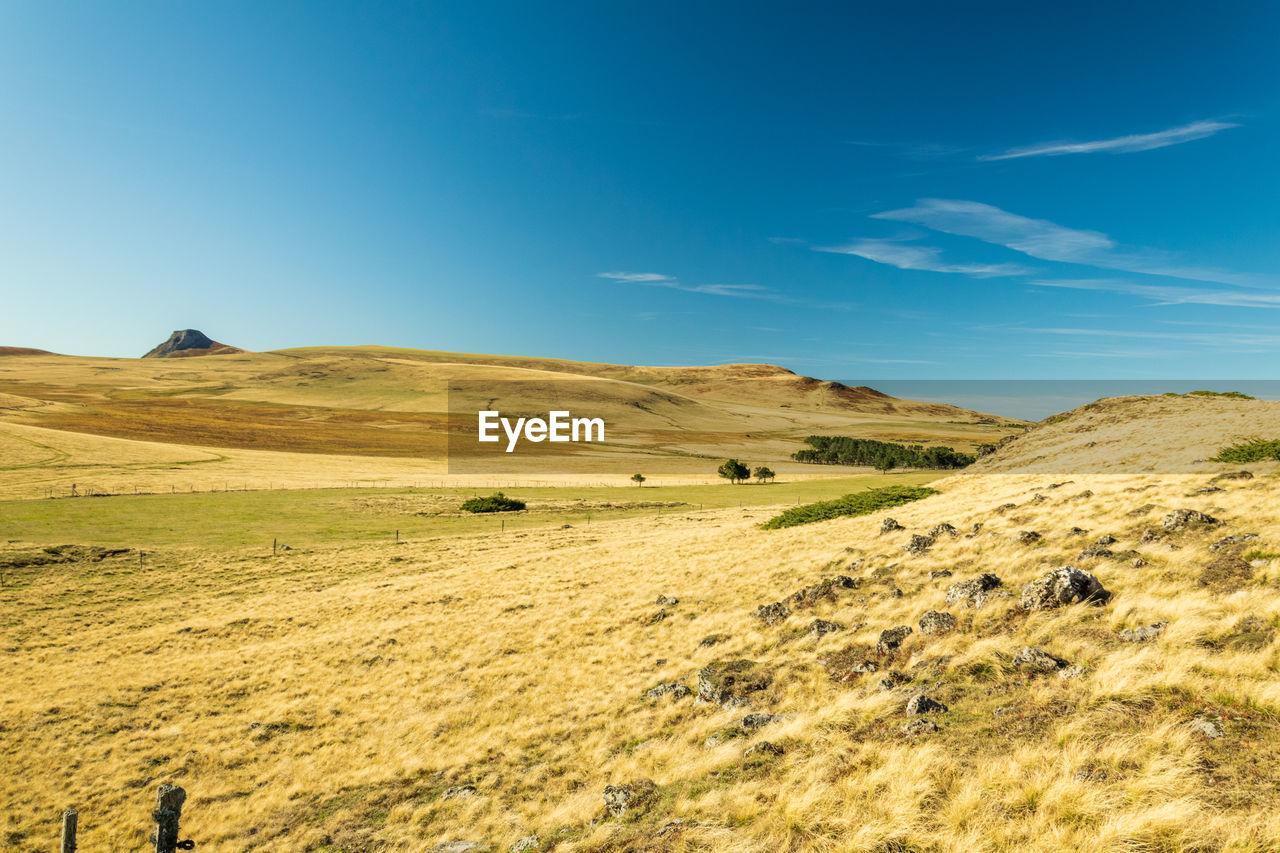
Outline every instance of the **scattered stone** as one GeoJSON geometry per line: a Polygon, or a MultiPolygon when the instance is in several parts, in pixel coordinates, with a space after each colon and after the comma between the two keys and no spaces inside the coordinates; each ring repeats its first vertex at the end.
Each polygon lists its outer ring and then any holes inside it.
{"type": "Polygon", "coordinates": [[[682,818],[678,818],[668,821],[657,833],[657,837],[664,837],[681,833],[689,822],[682,818]]]}
{"type": "Polygon", "coordinates": [[[1059,678],[1065,680],[1077,678],[1083,676],[1088,671],[1086,666],[1075,664],[1067,667],[1059,671],[1059,678]]]}
{"type": "Polygon", "coordinates": [[[1048,497],[1042,494],[1038,494],[1028,501],[1029,504],[1036,505],[1044,503],[1048,501],[1048,497]]]}
{"type": "Polygon", "coordinates": [[[1246,470],[1241,470],[1234,472],[1228,472],[1220,474],[1212,478],[1210,482],[1212,483],[1224,481],[1250,480],[1254,478],[1253,474],[1246,470]]]}
{"type": "Polygon", "coordinates": [[[1096,545],[1091,545],[1082,550],[1078,556],[1078,560],[1106,558],[1114,556],[1114,552],[1104,546],[1096,545]]]}
{"type": "Polygon", "coordinates": [[[829,633],[843,630],[844,626],[840,623],[819,619],[814,619],[809,625],[806,632],[817,637],[821,637],[829,633]]]}
{"type": "Polygon", "coordinates": [[[1147,566],[1148,562],[1144,559],[1140,557],[1134,559],[1132,564],[1134,568],[1141,568],[1147,566]]]}
{"type": "Polygon", "coordinates": [[[1096,539],[1095,544],[1099,546],[1108,546],[1113,544],[1117,541],[1115,537],[1109,534],[1106,534],[1096,539]]]}
{"type": "Polygon", "coordinates": [[[729,634],[721,633],[713,633],[701,639],[698,645],[701,648],[709,648],[726,641],[731,638],[729,634]]]}
{"type": "Polygon", "coordinates": [[[991,597],[989,593],[1002,585],[1001,579],[992,573],[984,573],[976,577],[955,583],[948,588],[946,594],[946,602],[951,606],[962,602],[973,608],[978,608],[984,605],[991,597]]]}
{"type": "Polygon", "coordinates": [[[907,703],[905,709],[906,716],[913,716],[921,714],[934,712],[943,713],[949,711],[947,706],[930,698],[923,692],[912,697],[907,703]]]}
{"type": "Polygon", "coordinates": [[[920,634],[929,635],[946,633],[954,629],[957,623],[956,618],[950,613],[934,610],[924,612],[919,621],[920,634]]]}
{"type": "Polygon", "coordinates": [[[970,538],[977,535],[983,528],[983,523],[979,522],[976,522],[972,524],[970,532],[966,537],[970,538]]]}
{"type": "Polygon", "coordinates": [[[943,535],[947,535],[954,537],[959,536],[959,531],[952,525],[946,522],[935,525],[929,532],[929,536],[935,539],[943,535]]]}
{"type": "Polygon", "coordinates": [[[785,748],[768,741],[761,741],[744,750],[744,758],[748,758],[754,755],[759,756],[772,756],[776,757],[785,754],[785,748]]]}
{"type": "Polygon", "coordinates": [[[1021,544],[1027,544],[1041,541],[1043,537],[1039,532],[1032,530],[1018,532],[1015,536],[1015,541],[1021,544]]]}
{"type": "Polygon", "coordinates": [[[1075,526],[1074,526],[1068,530],[1067,535],[1070,536],[1083,536],[1087,535],[1089,531],[1085,529],[1075,526]]]}
{"type": "Polygon", "coordinates": [[[851,644],[840,650],[824,655],[817,660],[826,670],[829,678],[836,683],[848,683],[861,675],[878,671],[880,665],[871,658],[872,650],[868,646],[861,644],[851,644]]]}
{"type": "Polygon", "coordinates": [[[859,585],[859,581],[846,575],[840,575],[824,579],[817,583],[803,588],[784,599],[786,603],[798,609],[812,608],[821,600],[834,600],[839,589],[854,589],[859,585]]]}
{"type": "Polygon", "coordinates": [[[673,700],[678,700],[687,696],[691,695],[693,691],[685,684],[678,682],[659,683],[645,692],[646,699],[657,700],[664,696],[670,695],[673,700]]]}
{"type": "Polygon", "coordinates": [[[930,571],[929,576],[931,580],[934,580],[942,578],[951,577],[953,573],[949,570],[944,569],[942,570],[936,570],[930,571]]]}
{"type": "Polygon", "coordinates": [[[667,610],[663,609],[660,609],[645,619],[645,623],[649,625],[655,625],[665,620],[669,614],[667,610]]]}
{"type": "Polygon", "coordinates": [[[876,651],[883,655],[896,651],[912,632],[912,627],[901,625],[882,631],[876,646],[876,651]]]}
{"type": "Polygon", "coordinates": [[[463,799],[472,797],[476,795],[477,791],[476,787],[471,785],[460,785],[451,787],[445,790],[442,795],[442,799],[448,800],[453,799],[463,799]]]}
{"type": "Polygon", "coordinates": [[[1217,541],[1209,546],[1209,550],[1215,552],[1223,548],[1259,539],[1259,534],[1249,533],[1225,537],[1217,541]]]}
{"type": "Polygon", "coordinates": [[[752,731],[782,720],[783,716],[764,713],[753,713],[745,716],[740,722],[739,726],[745,730],[752,731]]]}
{"type": "Polygon", "coordinates": [[[485,853],[490,849],[487,845],[475,842],[456,840],[455,841],[441,842],[434,845],[429,849],[428,853],[485,853]]]}
{"type": "Polygon", "coordinates": [[[1003,514],[1009,510],[1017,507],[1017,503],[1004,503],[995,509],[994,512],[997,514],[1003,514]]]}
{"type": "Polygon", "coordinates": [[[1164,535],[1163,532],[1155,528],[1148,528],[1141,534],[1139,541],[1143,543],[1149,543],[1157,541],[1164,535]]]}
{"type": "Polygon", "coordinates": [[[1217,519],[1201,511],[1190,509],[1178,509],[1166,515],[1162,520],[1162,525],[1166,530],[1173,531],[1181,530],[1189,526],[1213,526],[1222,523],[1217,519]]]}
{"type": "Polygon", "coordinates": [[[660,595],[656,600],[656,604],[660,606],[676,606],[679,602],[679,598],[671,597],[664,595],[660,595]]]}
{"type": "Polygon", "coordinates": [[[929,720],[920,719],[904,724],[899,731],[910,737],[939,731],[937,724],[929,720]]]}
{"type": "Polygon", "coordinates": [[[767,626],[771,626],[786,619],[790,615],[791,611],[786,605],[780,602],[773,603],[759,606],[754,612],[755,617],[760,620],[767,626]]]}
{"type": "Polygon", "coordinates": [[[1056,672],[1067,667],[1069,662],[1034,647],[1023,647],[1018,649],[1013,658],[1013,665],[1020,669],[1033,672],[1044,673],[1056,672]]]}
{"type": "Polygon", "coordinates": [[[903,546],[902,550],[910,554],[917,555],[924,555],[934,543],[934,539],[929,536],[914,534],[908,544],[903,546]]]}
{"type": "Polygon", "coordinates": [[[541,837],[535,834],[520,839],[514,842],[509,849],[511,853],[529,853],[529,851],[538,851],[541,845],[541,837]]]}
{"type": "Polygon", "coordinates": [[[1073,777],[1076,781],[1083,782],[1102,783],[1108,781],[1111,776],[1105,770],[1095,769],[1083,769],[1076,772],[1073,777]]]}
{"type": "Polygon", "coordinates": [[[1210,485],[1191,490],[1193,491],[1188,494],[1192,496],[1211,493],[1222,492],[1226,490],[1218,486],[1210,485]]]}
{"type": "Polygon", "coordinates": [[[1167,626],[1168,622],[1158,622],[1129,629],[1124,629],[1119,632],[1119,636],[1122,641],[1132,643],[1147,642],[1158,638],[1163,632],[1167,626]]]}
{"type": "Polygon", "coordinates": [[[890,672],[878,682],[878,687],[884,691],[889,691],[895,689],[900,685],[909,681],[908,677],[901,673],[895,672],[890,672]]]}
{"type": "Polygon", "coordinates": [[[621,785],[611,785],[604,788],[603,797],[607,809],[612,817],[618,818],[629,812],[642,812],[656,801],[658,792],[655,783],[648,779],[640,779],[621,785]]]}
{"type": "Polygon", "coordinates": [[[1087,602],[1100,605],[1106,603],[1111,599],[1111,595],[1094,575],[1071,566],[1067,566],[1050,572],[1024,586],[1018,605],[1025,610],[1045,610],[1082,602],[1087,602]]]}
{"type": "Polygon", "coordinates": [[[901,524],[892,518],[885,518],[882,523],[881,528],[881,534],[884,534],[904,529],[901,524]]]}
{"type": "Polygon", "coordinates": [[[1140,517],[1148,514],[1155,508],[1155,504],[1148,503],[1134,509],[1127,513],[1127,517],[1140,517]]]}
{"type": "Polygon", "coordinates": [[[712,704],[721,706],[727,709],[741,707],[750,704],[748,694],[761,690],[768,686],[770,679],[769,675],[757,662],[744,659],[711,662],[698,673],[697,695],[696,702],[700,704],[712,704]]]}
{"type": "Polygon", "coordinates": [[[1079,493],[1070,497],[1069,500],[1086,500],[1093,497],[1094,493],[1090,490],[1087,489],[1079,493]]]}
{"type": "Polygon", "coordinates": [[[1188,723],[1188,727],[1193,731],[1210,739],[1216,739],[1222,737],[1223,732],[1218,724],[1212,720],[1204,717],[1198,717],[1188,723]]]}

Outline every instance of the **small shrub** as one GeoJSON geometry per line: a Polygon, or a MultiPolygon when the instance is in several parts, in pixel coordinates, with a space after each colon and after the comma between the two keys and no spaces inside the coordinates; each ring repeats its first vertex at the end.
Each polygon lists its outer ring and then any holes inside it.
{"type": "Polygon", "coordinates": [[[1268,460],[1280,460],[1280,440],[1266,440],[1256,437],[1251,437],[1244,442],[1221,449],[1217,455],[1210,461],[1232,463],[1250,463],[1268,460]]]}
{"type": "Polygon", "coordinates": [[[937,493],[935,489],[922,486],[890,486],[847,495],[840,498],[794,507],[762,524],[763,529],[777,529],[842,517],[863,515],[915,501],[937,493]]]}
{"type": "Polygon", "coordinates": [[[461,506],[462,511],[474,513],[507,512],[525,510],[526,503],[518,499],[507,497],[500,491],[485,497],[474,497],[464,502],[461,506]]]}

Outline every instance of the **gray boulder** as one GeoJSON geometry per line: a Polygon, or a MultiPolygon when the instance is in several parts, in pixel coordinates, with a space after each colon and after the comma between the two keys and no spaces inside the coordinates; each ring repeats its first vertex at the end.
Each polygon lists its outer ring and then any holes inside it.
{"type": "Polygon", "coordinates": [[[775,602],[768,604],[759,606],[754,612],[755,617],[767,626],[771,626],[786,619],[790,615],[791,611],[786,605],[780,602],[775,602]]]}
{"type": "Polygon", "coordinates": [[[604,789],[603,798],[610,815],[616,818],[629,813],[641,813],[657,800],[658,794],[656,783],[648,779],[639,779],[625,784],[608,786],[604,789]]]}
{"type": "Polygon", "coordinates": [[[821,637],[829,633],[843,630],[844,626],[835,622],[819,619],[814,619],[807,628],[807,632],[817,637],[821,637]]]}
{"type": "Polygon", "coordinates": [[[1059,671],[1067,667],[1069,662],[1048,653],[1036,647],[1022,647],[1017,650],[1013,658],[1013,665],[1021,670],[1039,673],[1047,673],[1059,671]]]}
{"type": "Polygon", "coordinates": [[[949,710],[945,705],[932,699],[923,693],[921,693],[912,697],[906,704],[905,712],[907,716],[913,716],[926,713],[944,713],[949,710]]]}
{"type": "Polygon", "coordinates": [[[946,594],[946,602],[950,605],[962,603],[974,608],[980,607],[989,600],[991,591],[1001,586],[1002,582],[996,575],[989,573],[983,573],[977,577],[955,583],[948,588],[946,594]]]}
{"type": "Polygon", "coordinates": [[[678,700],[687,696],[691,695],[693,691],[685,684],[678,682],[669,682],[665,683],[660,683],[645,692],[645,698],[652,700],[656,700],[668,695],[674,700],[678,700]]]}
{"type": "Polygon", "coordinates": [[[541,845],[541,837],[535,834],[520,839],[512,843],[509,849],[511,853],[529,853],[529,851],[538,851],[541,845]]]}
{"type": "Polygon", "coordinates": [[[749,694],[764,689],[770,681],[768,673],[754,661],[743,659],[712,662],[698,672],[697,702],[701,704],[712,704],[727,708],[741,707],[750,704],[749,694]]]}
{"type": "Polygon", "coordinates": [[[1087,602],[1100,605],[1109,602],[1111,595],[1094,575],[1071,566],[1067,566],[1048,573],[1024,586],[1019,602],[1021,608],[1029,611],[1046,610],[1081,602],[1087,602]]]}
{"type": "Polygon", "coordinates": [[[936,525],[930,530],[928,535],[935,539],[943,535],[954,537],[959,536],[959,531],[953,525],[944,522],[936,525]]]}
{"type": "Polygon", "coordinates": [[[924,613],[921,617],[918,624],[921,633],[928,635],[946,633],[956,628],[957,621],[955,617],[949,613],[943,611],[931,610],[924,613]]]}
{"type": "Polygon", "coordinates": [[[1119,634],[1121,641],[1132,643],[1147,642],[1158,638],[1163,632],[1167,626],[1168,622],[1158,622],[1133,628],[1121,630],[1119,634]]]}
{"type": "Polygon", "coordinates": [[[887,629],[881,633],[876,646],[876,651],[881,654],[888,654],[898,649],[908,636],[912,633],[912,627],[903,625],[887,629]]]}
{"type": "Polygon", "coordinates": [[[934,543],[934,539],[929,536],[915,534],[911,538],[907,545],[903,546],[902,550],[913,555],[924,555],[934,543]]]}
{"type": "Polygon", "coordinates": [[[883,534],[892,532],[903,529],[902,525],[893,518],[885,518],[882,523],[881,528],[881,533],[883,534]]]}
{"type": "Polygon", "coordinates": [[[1222,523],[1217,519],[1201,511],[1190,509],[1177,509],[1162,518],[1162,526],[1167,530],[1174,531],[1181,530],[1189,526],[1214,526],[1222,523]]]}

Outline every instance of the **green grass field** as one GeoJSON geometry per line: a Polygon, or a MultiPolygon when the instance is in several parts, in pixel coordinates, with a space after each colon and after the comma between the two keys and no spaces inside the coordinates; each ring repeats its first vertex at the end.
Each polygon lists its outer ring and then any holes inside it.
{"type": "Polygon", "coordinates": [[[419,540],[436,536],[600,523],[640,515],[757,506],[784,506],[828,499],[885,485],[917,485],[939,479],[941,472],[912,472],[765,484],[586,488],[564,487],[504,488],[505,493],[529,501],[528,511],[471,516],[456,514],[456,507],[467,498],[490,491],[469,489],[346,489],[213,492],[12,501],[0,502],[0,540],[46,545],[67,543],[142,548],[270,548],[274,539],[295,549],[394,540],[398,529],[403,540],[419,540]],[[429,504],[431,514],[415,514],[410,508],[429,504]]]}

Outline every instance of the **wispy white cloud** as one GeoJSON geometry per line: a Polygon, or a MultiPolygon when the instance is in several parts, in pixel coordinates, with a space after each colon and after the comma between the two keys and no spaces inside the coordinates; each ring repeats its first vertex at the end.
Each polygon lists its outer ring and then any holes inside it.
{"type": "Polygon", "coordinates": [[[1069,228],[1049,221],[1021,216],[984,203],[962,200],[922,199],[913,207],[874,214],[874,218],[917,224],[944,233],[974,238],[1011,249],[1042,260],[1086,265],[1107,269],[1253,288],[1280,288],[1280,281],[1257,275],[1185,265],[1169,253],[1157,250],[1123,248],[1102,232],[1069,228]]]}
{"type": "Polygon", "coordinates": [[[1280,308],[1280,294],[1253,290],[1200,289],[1170,285],[1152,285],[1112,279],[1087,279],[1083,280],[1037,280],[1029,283],[1037,286],[1111,292],[1143,297],[1157,305],[1194,304],[1234,307],[1280,308]]]}
{"type": "Polygon", "coordinates": [[[664,274],[627,272],[616,271],[614,272],[605,272],[597,274],[597,277],[605,278],[623,282],[638,283],[674,282],[673,278],[664,274]]]}
{"type": "Polygon", "coordinates": [[[610,279],[621,283],[675,290],[688,293],[767,301],[783,304],[830,308],[838,310],[848,310],[852,305],[842,302],[821,302],[799,297],[793,297],[756,284],[732,284],[716,283],[692,285],[683,283],[674,277],[654,273],[616,272],[597,273],[597,277],[610,279]]]}
{"type": "Polygon", "coordinates": [[[852,255],[876,262],[904,269],[960,274],[981,278],[1021,275],[1031,271],[1026,268],[1012,263],[984,264],[954,264],[943,262],[941,249],[935,247],[908,245],[896,240],[874,239],[864,239],[840,246],[814,247],[815,251],[852,255]]]}
{"type": "Polygon", "coordinates": [[[1127,135],[1103,140],[1079,142],[1051,142],[1010,149],[998,154],[978,156],[981,161],[994,161],[1041,156],[1056,156],[1105,152],[1110,153],[1126,153],[1146,151],[1167,147],[1210,137],[1224,130],[1240,126],[1235,123],[1219,121],[1197,121],[1188,124],[1152,133],[1127,135]]]}

